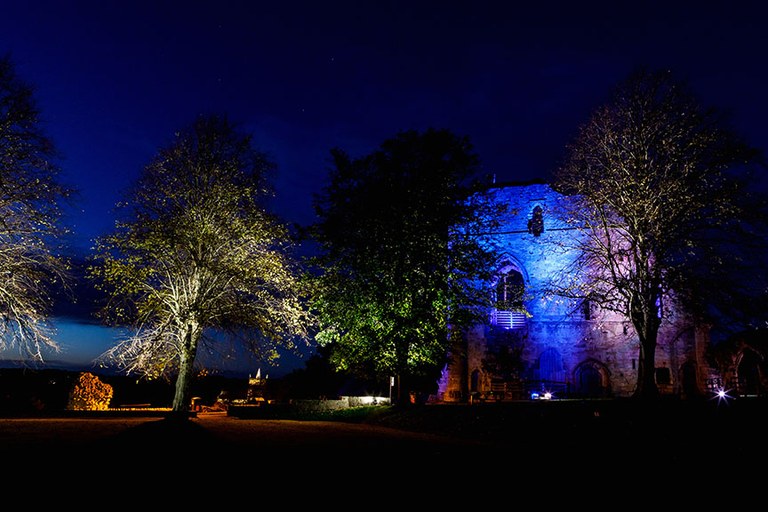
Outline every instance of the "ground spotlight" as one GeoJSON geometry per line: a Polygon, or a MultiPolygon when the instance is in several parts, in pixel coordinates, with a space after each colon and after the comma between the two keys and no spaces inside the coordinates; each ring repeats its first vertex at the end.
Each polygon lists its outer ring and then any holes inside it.
{"type": "Polygon", "coordinates": [[[720,387],[715,391],[714,397],[718,398],[718,403],[722,402],[726,402],[726,404],[728,400],[733,398],[728,393],[729,390],[725,390],[724,388],[720,387]]]}

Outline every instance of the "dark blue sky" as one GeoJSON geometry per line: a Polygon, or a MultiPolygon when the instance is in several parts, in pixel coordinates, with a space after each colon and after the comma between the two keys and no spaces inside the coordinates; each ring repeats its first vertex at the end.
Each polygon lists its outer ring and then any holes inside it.
{"type": "Polygon", "coordinates": [[[225,113],[254,135],[256,144],[278,163],[279,209],[288,219],[306,222],[311,216],[311,194],[323,183],[330,148],[339,147],[360,156],[403,129],[447,128],[470,137],[487,170],[502,180],[546,179],[579,126],[615,85],[637,65],[668,69],[690,82],[704,103],[731,112],[734,125],[756,145],[765,145],[764,120],[768,118],[765,54],[768,43],[768,22],[760,2],[544,2],[532,7],[509,1],[273,2],[249,1],[29,1],[4,4],[0,21],[0,50],[11,54],[21,78],[35,85],[46,128],[63,154],[64,173],[81,192],[79,209],[72,218],[78,245],[87,249],[92,238],[113,227],[111,210],[120,193],[172,134],[201,113],[225,113]]]}
{"type": "Polygon", "coordinates": [[[766,148],[768,16],[759,2],[539,2],[531,6],[509,1],[324,1],[30,1],[5,3],[0,10],[0,52],[10,54],[20,78],[34,86],[46,129],[61,152],[65,179],[80,190],[80,199],[69,219],[75,232],[74,246],[86,252],[93,238],[113,228],[113,203],[161,147],[200,113],[224,113],[254,135],[254,142],[277,162],[278,211],[288,220],[306,223],[311,219],[311,196],[324,182],[330,148],[339,147],[359,157],[403,129],[446,128],[471,138],[486,170],[502,181],[548,178],[578,127],[636,65],[668,69],[689,82],[704,104],[730,112],[733,126],[757,147],[766,148]]]}

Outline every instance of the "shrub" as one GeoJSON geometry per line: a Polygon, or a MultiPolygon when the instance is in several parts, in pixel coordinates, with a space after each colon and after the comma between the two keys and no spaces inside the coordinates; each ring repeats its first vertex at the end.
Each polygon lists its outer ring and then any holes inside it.
{"type": "Polygon", "coordinates": [[[67,410],[107,410],[113,395],[113,387],[110,385],[101,381],[98,377],[88,372],[80,373],[69,395],[67,410]]]}

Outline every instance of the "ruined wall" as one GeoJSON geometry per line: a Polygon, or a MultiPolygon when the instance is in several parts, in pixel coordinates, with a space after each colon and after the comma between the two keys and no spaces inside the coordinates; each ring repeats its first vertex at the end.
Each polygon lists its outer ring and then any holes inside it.
{"type": "MultiPolygon", "coordinates": [[[[526,289],[525,305],[530,313],[523,328],[515,329],[517,338],[524,341],[522,355],[525,368],[521,376],[524,396],[551,383],[557,391],[575,396],[630,396],[635,390],[639,344],[630,323],[622,318],[592,309],[587,319],[582,304],[559,298],[546,297],[542,292],[547,281],[561,273],[576,254],[569,248],[577,232],[571,229],[559,217],[564,197],[556,193],[547,185],[497,187],[489,192],[496,200],[507,204],[509,213],[494,240],[500,253],[499,270],[512,267],[524,277],[526,289]],[[537,217],[537,206],[541,215],[537,217]]],[[[462,401],[478,397],[489,397],[495,378],[483,369],[482,361],[490,340],[494,340],[496,326],[484,325],[471,330],[466,334],[466,345],[456,348],[439,384],[438,399],[446,401],[462,401]]],[[[696,380],[689,388],[701,388],[706,371],[699,369],[703,363],[702,352],[706,337],[679,318],[661,326],[656,356],[656,368],[667,368],[657,372],[660,392],[670,394],[681,394],[684,364],[693,369],[696,380]]],[[[506,399],[514,396],[507,392],[506,399]]]]}

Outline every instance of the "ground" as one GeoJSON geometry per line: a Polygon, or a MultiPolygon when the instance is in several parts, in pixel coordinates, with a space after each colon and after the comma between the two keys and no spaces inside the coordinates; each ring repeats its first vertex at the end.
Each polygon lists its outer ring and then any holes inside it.
{"type": "Polygon", "coordinates": [[[538,489],[542,485],[610,485],[614,489],[644,481],[659,489],[680,489],[680,479],[705,486],[723,476],[738,477],[738,484],[726,479],[725,485],[736,486],[744,492],[752,476],[764,477],[757,470],[768,458],[766,402],[757,399],[747,402],[689,404],[678,402],[654,406],[641,406],[619,401],[527,402],[504,404],[417,406],[406,412],[385,407],[355,421],[323,421],[303,419],[240,419],[223,412],[201,413],[185,421],[143,416],[0,418],[0,455],[9,467],[60,468],[56,479],[109,478],[111,488],[124,484],[123,475],[131,475],[131,486],[153,487],[175,476],[192,482],[191,493],[201,484],[207,488],[234,485],[325,489],[358,484],[380,486],[394,478],[452,490],[453,481],[464,491],[492,493],[508,487],[538,489]]]}

